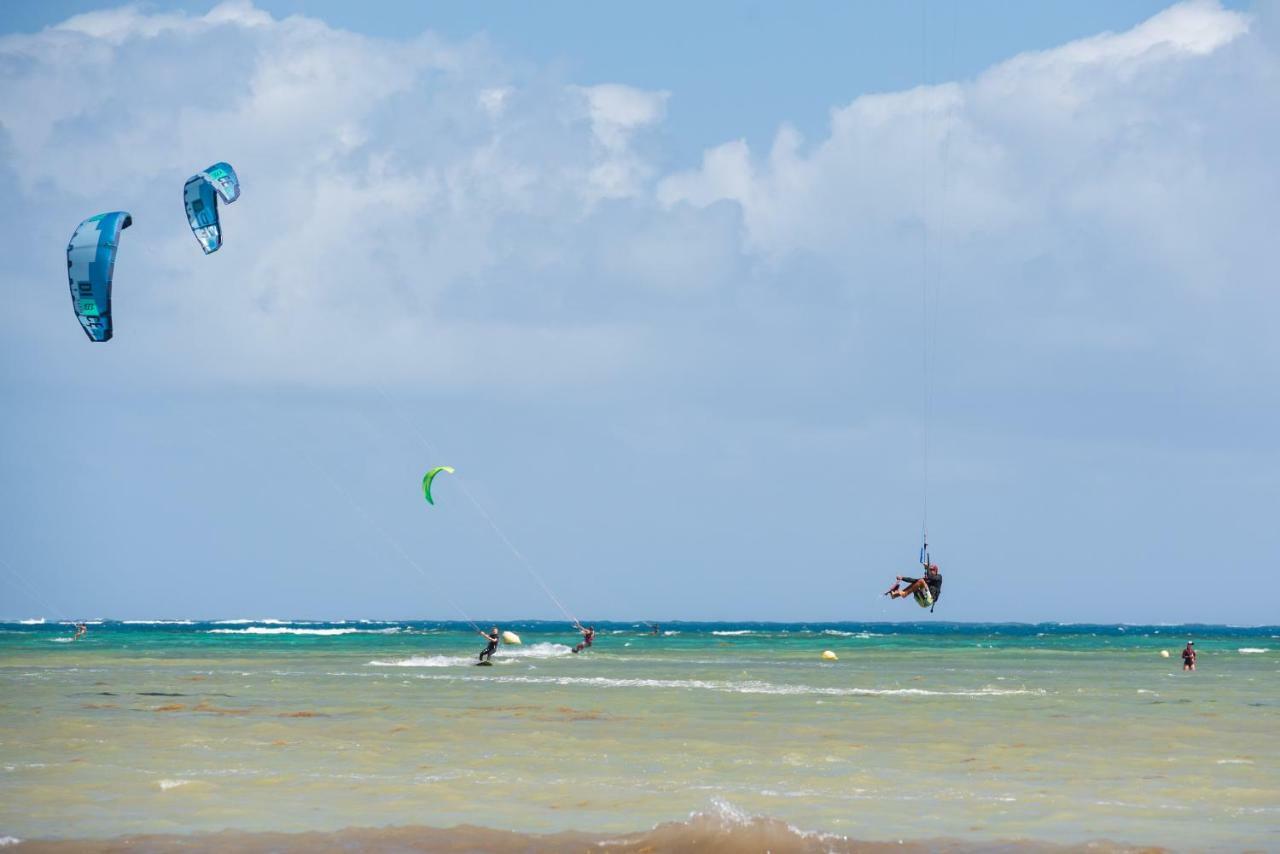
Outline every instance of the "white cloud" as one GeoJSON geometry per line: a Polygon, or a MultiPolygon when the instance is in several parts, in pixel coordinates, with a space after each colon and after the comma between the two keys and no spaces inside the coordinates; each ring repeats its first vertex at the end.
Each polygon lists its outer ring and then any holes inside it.
{"type": "Polygon", "coordinates": [[[621,198],[637,195],[644,190],[647,179],[652,176],[653,170],[644,159],[632,150],[632,140],[636,133],[659,122],[665,114],[667,92],[649,92],[623,85],[606,84],[589,87],[575,87],[575,91],[585,99],[597,148],[598,161],[590,173],[593,196],[597,198],[621,198]]]}
{"type": "MultiPolygon", "coordinates": [[[[894,530],[915,530],[921,394],[922,278],[932,282],[936,444],[931,469],[946,547],[996,584],[1016,556],[1055,541],[1051,575],[1102,583],[1161,548],[1185,579],[1196,577],[1271,506],[1279,349],[1274,334],[1280,90],[1276,7],[1251,18],[1203,2],[1177,5],[1137,27],[1006,60],[969,79],[895,92],[849,94],[824,131],[805,138],[782,117],[768,151],[725,134],[696,162],[667,166],[668,102],[688,95],[560,79],[555,71],[509,61],[483,40],[454,42],[429,33],[373,39],[300,16],[277,20],[244,2],[196,16],[122,9],[78,17],[37,34],[0,37],[0,235],[0,385],[18,418],[5,419],[12,518],[37,541],[48,519],[128,509],[140,526],[120,541],[150,541],[158,519],[120,495],[151,495],[156,509],[195,507],[183,452],[164,491],[164,446],[197,441],[202,420],[174,403],[188,393],[230,424],[238,397],[263,400],[262,416],[204,461],[288,459],[297,432],[355,471],[367,463],[357,437],[326,436],[343,411],[374,382],[424,403],[429,425],[497,468],[557,469],[557,479],[510,475],[508,485],[539,482],[514,516],[547,511],[528,536],[569,572],[593,572],[623,528],[635,532],[631,560],[650,564],[653,546],[686,556],[658,575],[674,582],[690,561],[757,568],[771,579],[792,560],[834,564],[855,553],[868,565],[892,565],[894,530]],[[106,346],[87,343],[72,315],[61,250],[83,216],[116,208],[134,213],[116,264],[116,338],[106,346]],[[193,171],[223,158],[237,166],[245,194],[224,212],[225,248],[203,257],[182,216],[181,185],[193,171]],[[563,554],[566,511],[582,526],[580,561],[563,554]]],[[[241,556],[252,567],[262,544],[297,550],[237,478],[195,515],[266,527],[241,556]]],[[[401,507],[380,475],[369,482],[374,506],[401,507]]],[[[268,487],[287,467],[252,472],[268,487]]]]}
{"type": "MultiPolygon", "coordinates": [[[[483,42],[448,43],[431,34],[385,40],[345,32],[300,15],[278,21],[247,3],[225,3],[205,15],[151,14],[132,7],[83,15],[40,33],[0,38],[2,163],[24,206],[9,212],[9,231],[57,247],[82,216],[125,207],[136,217],[121,252],[113,357],[191,378],[354,383],[369,375],[422,383],[592,384],[638,375],[695,378],[722,370],[782,384],[810,374],[827,354],[899,333],[883,317],[915,318],[924,232],[956,329],[971,323],[977,341],[955,368],[974,377],[1006,376],[992,352],[998,345],[1027,348],[1017,367],[1031,373],[1073,348],[1083,363],[1109,352],[1157,352],[1183,320],[1226,289],[1254,290],[1270,194],[1255,176],[1273,174],[1274,52],[1251,36],[1249,18],[1203,1],[1175,6],[1137,27],[1011,58],[970,80],[860,97],[832,110],[829,133],[811,141],[783,123],[769,152],[758,154],[739,139],[709,148],[698,167],[663,175],[652,141],[672,95],[619,84],[583,86],[512,66],[483,42]],[[218,158],[233,162],[244,180],[244,198],[224,212],[227,246],[215,256],[201,258],[176,202],[185,176],[218,158]],[[754,344],[791,335],[766,361],[754,344]]],[[[16,328],[5,347],[53,370],[71,371],[62,350],[79,334],[42,251],[8,258],[7,281],[22,283],[9,315],[16,328]]],[[[1210,335],[1195,356],[1227,370],[1270,346],[1210,335]]]]}
{"type": "MultiPolygon", "coordinates": [[[[650,168],[630,149],[634,137],[660,119],[665,95],[622,86],[581,87],[532,79],[518,81],[482,43],[447,45],[429,34],[403,40],[370,39],[297,16],[277,21],[246,3],[233,3],[199,16],[148,14],[133,7],[82,15],[41,33],[0,39],[6,98],[0,109],[8,171],[29,200],[43,199],[50,230],[68,229],[97,208],[131,208],[136,224],[124,237],[118,272],[116,349],[190,376],[345,383],[373,374],[429,382],[563,383],[617,369],[637,334],[624,322],[543,310],[591,277],[572,256],[591,250],[562,243],[600,200],[637,195],[650,168]],[[177,188],[193,170],[220,158],[234,163],[244,182],[243,199],[223,211],[226,245],[218,255],[202,259],[184,223],[177,188]]],[[[38,302],[17,309],[41,313],[54,306],[38,302]]]]}

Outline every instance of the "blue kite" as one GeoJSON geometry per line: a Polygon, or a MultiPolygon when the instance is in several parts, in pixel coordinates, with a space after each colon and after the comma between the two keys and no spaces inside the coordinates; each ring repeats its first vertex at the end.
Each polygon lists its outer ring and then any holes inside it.
{"type": "Polygon", "coordinates": [[[218,162],[188,179],[184,187],[184,202],[190,226],[205,255],[216,251],[222,246],[222,239],[217,200],[219,195],[226,204],[234,203],[240,194],[240,183],[234,170],[228,163],[218,162]]]}
{"type": "Polygon", "coordinates": [[[85,332],[91,341],[104,342],[112,338],[111,292],[115,261],[121,231],[133,224],[129,212],[116,211],[101,214],[84,220],[75,230],[67,247],[68,278],[74,310],[85,332]]]}

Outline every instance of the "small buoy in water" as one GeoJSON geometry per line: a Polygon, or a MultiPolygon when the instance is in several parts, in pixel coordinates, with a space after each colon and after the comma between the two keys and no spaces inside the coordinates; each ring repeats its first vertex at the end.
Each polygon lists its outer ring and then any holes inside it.
{"type": "Polygon", "coordinates": [[[822,652],[821,656],[823,660],[832,661],[838,661],[838,656],[831,650],[826,650],[822,652]]]}
{"type": "Polygon", "coordinates": [[[505,643],[511,645],[521,645],[522,643],[521,639],[516,633],[509,631],[504,631],[502,634],[502,638],[505,643]]]}
{"type": "Polygon", "coordinates": [[[1170,654],[1168,650],[1161,650],[1160,654],[1162,658],[1169,658],[1170,654]]]}

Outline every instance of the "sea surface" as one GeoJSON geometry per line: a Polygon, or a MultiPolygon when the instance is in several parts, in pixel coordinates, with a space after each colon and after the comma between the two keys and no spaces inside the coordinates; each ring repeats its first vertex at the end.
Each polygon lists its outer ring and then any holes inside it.
{"type": "Polygon", "coordinates": [[[77,642],[66,623],[0,623],[0,841],[109,839],[125,835],[203,834],[229,830],[208,846],[291,850],[268,832],[320,832],[295,849],[352,846],[397,850],[415,839],[486,850],[548,850],[606,841],[616,850],[671,849],[719,838],[722,849],[849,850],[856,840],[915,843],[923,850],[952,839],[965,851],[1003,842],[1048,846],[1103,841],[1177,849],[1280,850],[1280,627],[951,624],[669,623],[657,634],[641,623],[599,623],[596,646],[577,656],[569,651],[578,636],[562,623],[508,622],[524,644],[501,647],[491,668],[473,666],[483,642],[466,624],[425,622],[229,620],[218,622],[95,622],[77,642]],[[1183,674],[1178,651],[1189,637],[1197,640],[1199,670],[1183,674]]]}

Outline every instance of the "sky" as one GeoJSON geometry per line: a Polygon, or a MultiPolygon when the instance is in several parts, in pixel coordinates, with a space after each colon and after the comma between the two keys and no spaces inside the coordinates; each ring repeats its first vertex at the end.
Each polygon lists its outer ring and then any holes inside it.
{"type": "Polygon", "coordinates": [[[914,574],[923,526],[946,581],[934,620],[1275,623],[1273,513],[1279,498],[1275,251],[1280,187],[1280,5],[1202,2],[665,4],[159,3],[132,6],[53,0],[0,8],[0,235],[0,617],[557,619],[898,620],[929,615],[879,596],[897,574],[914,574]],[[70,311],[63,248],[79,220],[110,209],[131,211],[115,268],[113,341],[90,344],[70,311]],[[244,194],[221,212],[226,245],[206,258],[191,235],[179,199],[185,178],[219,159],[235,165],[244,194]],[[456,467],[424,504],[421,473],[440,463],[456,467]]]}

